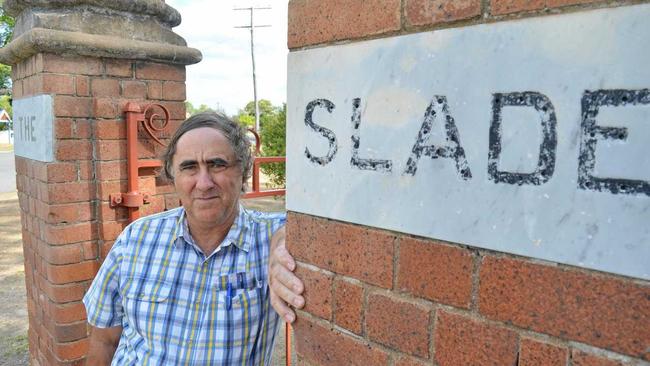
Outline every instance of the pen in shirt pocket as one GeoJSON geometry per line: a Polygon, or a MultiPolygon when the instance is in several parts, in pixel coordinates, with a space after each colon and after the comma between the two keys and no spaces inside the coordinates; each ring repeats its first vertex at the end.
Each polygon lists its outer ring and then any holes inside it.
{"type": "Polygon", "coordinates": [[[235,297],[236,290],[243,289],[249,290],[257,287],[261,287],[261,281],[255,277],[254,273],[244,272],[235,273],[221,276],[218,289],[220,291],[226,290],[226,307],[229,311],[232,307],[232,302],[235,297]]]}

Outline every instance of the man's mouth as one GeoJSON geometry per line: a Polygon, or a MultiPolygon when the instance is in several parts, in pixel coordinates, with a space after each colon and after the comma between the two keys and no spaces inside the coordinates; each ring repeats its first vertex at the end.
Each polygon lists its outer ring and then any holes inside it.
{"type": "Polygon", "coordinates": [[[195,200],[206,201],[214,199],[219,198],[219,196],[211,196],[207,197],[196,197],[194,198],[195,200]]]}

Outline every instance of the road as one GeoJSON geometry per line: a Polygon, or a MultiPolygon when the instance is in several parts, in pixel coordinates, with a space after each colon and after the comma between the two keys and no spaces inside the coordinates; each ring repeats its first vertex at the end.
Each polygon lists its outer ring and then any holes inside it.
{"type": "Polygon", "coordinates": [[[0,193],[8,192],[12,192],[16,191],[15,166],[14,154],[13,151],[8,152],[4,152],[0,151],[0,193]]]}

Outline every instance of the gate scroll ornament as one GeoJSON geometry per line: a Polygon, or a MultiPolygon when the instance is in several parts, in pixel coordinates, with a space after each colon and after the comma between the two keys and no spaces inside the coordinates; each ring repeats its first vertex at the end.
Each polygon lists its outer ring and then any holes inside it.
{"type": "MultiPolygon", "coordinates": [[[[138,159],[138,129],[141,122],[145,133],[161,146],[167,146],[157,135],[166,131],[170,120],[170,113],[166,107],[158,103],[149,104],[142,108],[136,103],[130,102],[125,105],[127,137],[127,193],[118,193],[109,195],[110,207],[115,208],[120,206],[128,208],[129,223],[140,217],[139,208],[144,204],[149,202],[149,195],[139,192],[139,169],[145,168],[156,169],[162,167],[162,161],[153,159],[143,160],[138,159]],[[156,113],[157,110],[161,110],[162,114],[156,113]],[[158,123],[155,121],[163,121],[158,123]]],[[[260,136],[254,129],[248,129],[254,134],[256,145],[253,162],[252,191],[246,193],[242,198],[255,198],[268,196],[285,195],[285,189],[260,190],[260,164],[279,162],[285,162],[286,157],[259,157],[261,142],[260,136]]]]}

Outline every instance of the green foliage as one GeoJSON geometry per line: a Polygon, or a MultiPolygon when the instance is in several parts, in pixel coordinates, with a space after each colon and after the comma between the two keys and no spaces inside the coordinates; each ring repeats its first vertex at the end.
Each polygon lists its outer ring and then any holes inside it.
{"type": "Polygon", "coordinates": [[[15,25],[15,19],[9,15],[5,12],[4,8],[1,7],[4,1],[0,1],[0,47],[4,47],[11,39],[15,25]]]}
{"type": "Polygon", "coordinates": [[[11,80],[11,67],[7,65],[1,64],[0,65],[0,90],[8,90],[10,89],[12,85],[11,80]]]}
{"type": "Polygon", "coordinates": [[[255,126],[255,117],[247,114],[238,114],[238,115],[234,117],[235,122],[240,123],[238,124],[242,125],[247,128],[251,128],[255,126]]]}
{"type": "MultiPolygon", "coordinates": [[[[260,112],[260,116],[267,114],[271,114],[275,113],[278,107],[273,106],[273,104],[269,100],[263,99],[258,101],[258,107],[260,112]]],[[[251,101],[244,107],[243,112],[249,115],[255,116],[255,110],[254,101],[251,101]]]]}
{"type": "MultiPolygon", "coordinates": [[[[15,20],[5,12],[1,6],[4,1],[0,1],[0,48],[5,46],[11,39],[11,38],[15,24],[15,20]]],[[[11,67],[7,65],[0,64],[0,90],[5,89],[11,89],[11,67]]]]}
{"type": "MultiPolygon", "coordinates": [[[[262,143],[262,156],[286,156],[286,104],[281,108],[277,107],[272,118],[268,118],[264,123],[260,135],[262,143]]],[[[270,163],[261,166],[261,170],[268,176],[273,185],[278,186],[285,186],[285,163],[270,163]]]]}
{"type": "Polygon", "coordinates": [[[215,109],[208,106],[204,104],[201,104],[198,108],[194,106],[191,102],[187,101],[185,103],[186,108],[186,112],[191,116],[198,113],[209,112],[218,112],[224,114],[226,113],[220,108],[215,109]]]}
{"type": "MultiPolygon", "coordinates": [[[[260,130],[263,130],[266,123],[275,119],[282,108],[275,106],[268,100],[264,99],[258,101],[258,105],[260,117],[260,130]]],[[[240,110],[238,114],[235,118],[240,123],[248,127],[255,127],[255,110],[254,101],[250,101],[244,108],[240,110]]]]}
{"type": "MultiPolygon", "coordinates": [[[[286,104],[281,107],[275,106],[268,100],[263,99],[258,101],[258,105],[260,116],[260,129],[259,133],[262,145],[261,152],[261,156],[285,156],[286,152],[286,144],[285,140],[286,130],[286,104]]],[[[262,172],[267,175],[274,186],[284,186],[285,182],[285,163],[271,163],[261,165],[262,172]]],[[[255,110],[254,101],[250,101],[235,117],[235,120],[247,127],[255,127],[255,110]]]]}

